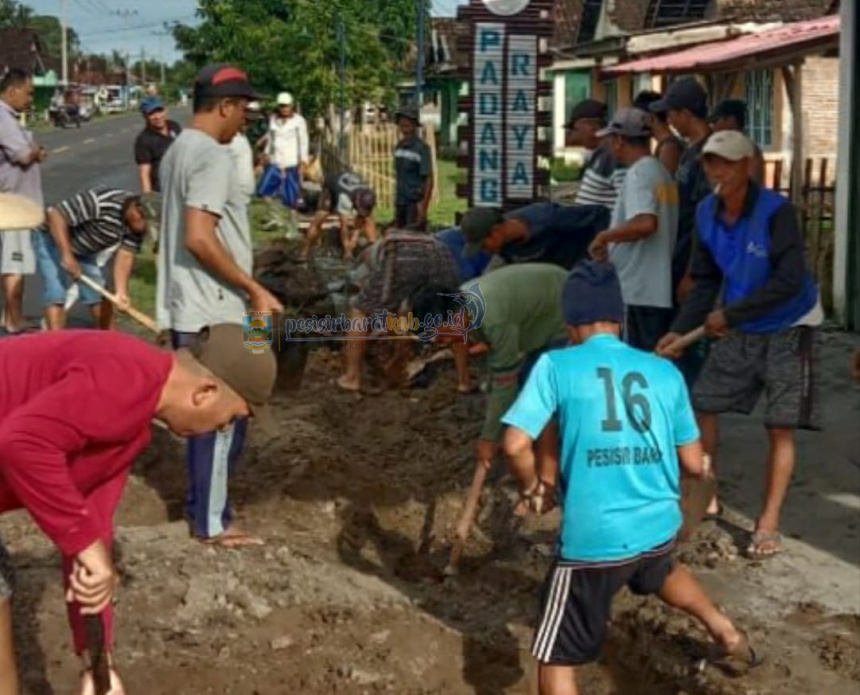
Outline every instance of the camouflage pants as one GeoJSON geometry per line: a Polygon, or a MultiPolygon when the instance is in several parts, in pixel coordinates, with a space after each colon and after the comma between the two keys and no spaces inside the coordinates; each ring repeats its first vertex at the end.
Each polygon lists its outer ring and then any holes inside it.
{"type": "Polygon", "coordinates": [[[162,197],[160,193],[152,192],[141,195],[141,203],[147,219],[147,233],[157,251],[160,234],[162,197]]]}

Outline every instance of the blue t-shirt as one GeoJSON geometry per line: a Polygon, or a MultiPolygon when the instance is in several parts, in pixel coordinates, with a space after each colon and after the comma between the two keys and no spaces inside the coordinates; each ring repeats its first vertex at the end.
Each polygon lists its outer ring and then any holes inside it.
{"type": "Polygon", "coordinates": [[[483,251],[474,258],[467,258],[464,254],[466,242],[465,236],[460,227],[453,227],[441,231],[436,234],[436,239],[449,248],[455,259],[460,271],[461,281],[464,282],[482,275],[491,259],[491,255],[483,251]]]}
{"type": "Polygon", "coordinates": [[[558,420],[561,443],[560,484],[563,514],[559,553],[563,560],[598,562],[622,560],[638,555],[671,540],[681,528],[680,472],[676,448],[695,442],[700,436],[682,375],[668,360],[631,348],[611,335],[598,335],[579,346],[551,351],[540,358],[515,403],[501,421],[505,424],[519,428],[536,439],[554,416],[558,420]]]}

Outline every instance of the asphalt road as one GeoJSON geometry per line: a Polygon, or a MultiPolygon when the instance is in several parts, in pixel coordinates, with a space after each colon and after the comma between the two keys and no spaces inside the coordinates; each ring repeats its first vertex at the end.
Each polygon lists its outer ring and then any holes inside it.
{"type": "MultiPolygon", "coordinates": [[[[45,147],[49,154],[41,169],[45,203],[51,205],[84,189],[99,184],[139,191],[139,176],[134,160],[134,141],[143,127],[143,120],[138,112],[98,119],[84,124],[80,128],[56,129],[34,133],[37,143],[45,147]]],[[[25,278],[25,314],[35,321],[41,317],[41,283],[38,274],[25,278]]],[[[178,109],[170,112],[170,117],[183,125],[191,111],[178,109]]],[[[0,306],[4,303],[0,295],[0,306]]]]}

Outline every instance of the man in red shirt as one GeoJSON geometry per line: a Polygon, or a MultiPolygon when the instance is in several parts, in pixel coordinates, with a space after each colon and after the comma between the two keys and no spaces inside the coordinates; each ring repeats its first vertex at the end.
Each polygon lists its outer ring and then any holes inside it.
{"type": "MultiPolygon", "coordinates": [[[[83,615],[102,614],[108,654],[113,650],[112,599],[119,582],[111,557],[113,518],[134,462],[150,441],[152,420],[159,420],[179,436],[191,436],[228,427],[237,418],[267,419],[266,404],[274,388],[277,366],[271,351],[257,356],[244,348],[241,325],[217,325],[204,330],[196,347],[171,353],[119,332],[71,331],[22,336],[0,341],[0,513],[25,507],[40,528],[60,548],[75,650],[87,662],[83,615]]],[[[18,695],[10,612],[11,581],[8,558],[0,543],[0,695],[18,695]]],[[[93,693],[92,677],[85,669],[81,694],[93,693]]],[[[125,693],[114,671],[112,695],[125,693]]]]}

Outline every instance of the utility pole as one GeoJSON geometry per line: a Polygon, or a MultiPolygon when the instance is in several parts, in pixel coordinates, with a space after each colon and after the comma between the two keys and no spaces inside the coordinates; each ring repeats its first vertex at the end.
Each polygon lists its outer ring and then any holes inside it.
{"type": "MultiPolygon", "coordinates": [[[[131,80],[132,74],[131,75],[130,53],[126,50],[125,68],[126,82],[123,99],[126,110],[129,104],[131,80]]],[[[110,13],[122,18],[124,31],[128,31],[130,18],[139,14],[137,10],[117,10],[110,13]]]]}
{"type": "Polygon", "coordinates": [[[346,108],[345,85],[346,55],[345,39],[346,33],[342,15],[338,11],[337,24],[337,38],[340,50],[339,65],[339,76],[340,88],[338,156],[339,164],[344,165],[345,131],[345,116],[346,108]]]}
{"type": "Polygon", "coordinates": [[[142,47],[141,52],[141,85],[145,87],[146,81],[146,53],[145,48],[142,47]]]}
{"type": "Polygon", "coordinates": [[[61,10],[61,49],[62,71],[62,83],[63,87],[68,87],[68,35],[67,6],[68,0],[60,0],[61,10]]]}
{"type": "Polygon", "coordinates": [[[162,86],[166,83],[166,79],[165,75],[166,69],[163,50],[163,38],[170,33],[166,31],[159,31],[152,34],[159,37],[159,52],[160,74],[160,82],[162,86]]]}
{"type": "Polygon", "coordinates": [[[418,30],[416,70],[416,81],[415,96],[416,106],[419,111],[419,117],[423,101],[425,46],[425,0],[416,0],[418,16],[418,30]]]}

